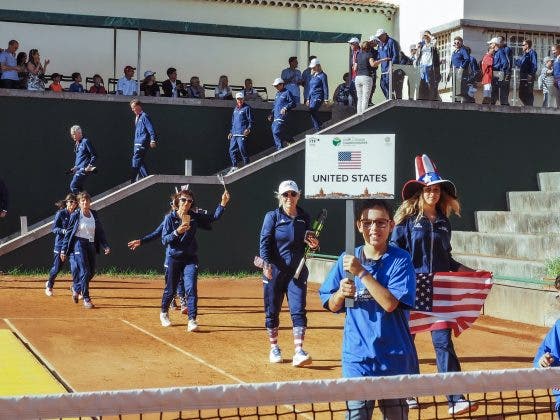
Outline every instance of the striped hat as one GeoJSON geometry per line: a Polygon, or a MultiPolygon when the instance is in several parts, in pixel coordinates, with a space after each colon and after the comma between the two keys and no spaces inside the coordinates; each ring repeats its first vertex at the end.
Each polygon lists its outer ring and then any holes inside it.
{"type": "Polygon", "coordinates": [[[455,185],[451,181],[443,179],[441,177],[434,162],[430,159],[428,155],[424,154],[421,156],[416,156],[415,161],[416,178],[405,183],[402,190],[402,197],[404,201],[412,197],[420,190],[424,187],[439,184],[445,192],[455,198],[457,198],[457,194],[455,185]]]}

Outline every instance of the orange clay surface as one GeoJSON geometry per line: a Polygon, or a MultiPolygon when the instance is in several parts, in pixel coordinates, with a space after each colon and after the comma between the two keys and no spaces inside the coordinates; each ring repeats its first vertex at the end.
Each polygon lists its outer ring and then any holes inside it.
{"type": "MultiPolygon", "coordinates": [[[[313,356],[313,364],[305,368],[295,368],[290,365],[293,348],[290,319],[286,307],[282,315],[279,341],[285,359],[283,364],[269,364],[268,359],[269,344],[263,325],[264,321],[261,283],[259,278],[199,278],[199,333],[186,333],[186,316],[177,311],[170,311],[172,326],[166,329],[160,325],[159,316],[163,280],[156,277],[95,277],[91,285],[91,295],[96,308],[92,310],[83,309],[82,302],[74,305],[69,292],[70,281],[67,276],[57,279],[53,297],[44,296],[44,278],[1,276],[0,281],[0,328],[15,327],[67,382],[76,391],[108,390],[153,387],[160,387],[333,378],[341,377],[340,358],[343,316],[329,313],[321,307],[317,292],[318,285],[310,283],[308,298],[308,328],[304,348],[313,356]]],[[[472,370],[531,367],[533,355],[548,329],[481,316],[473,327],[454,340],[463,370],[472,370]]],[[[419,334],[416,340],[422,373],[436,372],[434,353],[429,334],[419,334]]]]}

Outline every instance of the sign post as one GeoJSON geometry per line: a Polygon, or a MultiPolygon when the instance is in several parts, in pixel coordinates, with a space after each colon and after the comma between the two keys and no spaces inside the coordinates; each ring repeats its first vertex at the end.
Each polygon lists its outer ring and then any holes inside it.
{"type": "MultiPolygon", "coordinates": [[[[345,223],[345,252],[349,255],[353,255],[355,247],[354,199],[394,199],[395,171],[395,134],[364,134],[344,135],[314,135],[306,136],[305,170],[305,199],[344,199],[346,212],[345,223]]],[[[354,307],[354,299],[345,298],[345,307],[354,307]]],[[[351,274],[347,273],[349,279],[353,278],[351,274]]]]}

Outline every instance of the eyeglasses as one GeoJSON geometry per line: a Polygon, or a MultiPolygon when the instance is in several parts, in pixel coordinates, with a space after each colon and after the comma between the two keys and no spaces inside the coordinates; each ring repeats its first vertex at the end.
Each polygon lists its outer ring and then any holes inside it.
{"type": "Polygon", "coordinates": [[[179,201],[184,203],[185,202],[192,203],[194,199],[190,198],[181,197],[179,200],[179,201]]]}
{"type": "Polygon", "coordinates": [[[292,197],[296,197],[298,194],[297,192],[293,191],[290,191],[282,193],[282,196],[286,198],[290,196],[292,197]]]}
{"type": "Polygon", "coordinates": [[[363,228],[365,229],[369,229],[374,225],[378,227],[379,228],[386,228],[389,224],[390,220],[388,219],[377,219],[373,220],[367,219],[361,219],[360,222],[363,228]]]}

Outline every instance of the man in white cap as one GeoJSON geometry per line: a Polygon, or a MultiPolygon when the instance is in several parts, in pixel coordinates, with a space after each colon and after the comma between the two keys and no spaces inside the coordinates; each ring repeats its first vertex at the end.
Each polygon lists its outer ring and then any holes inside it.
{"type": "MultiPolygon", "coordinates": [[[[381,67],[380,86],[386,98],[390,99],[389,84],[389,77],[388,73],[389,69],[389,61],[395,64],[399,64],[399,59],[400,47],[398,43],[388,35],[384,29],[377,29],[375,36],[379,41],[378,51],[379,53],[379,59],[382,60],[381,67]]],[[[395,96],[398,100],[402,97],[402,93],[395,92],[395,96]]]]}
{"type": "Polygon", "coordinates": [[[291,94],[285,87],[284,79],[276,78],[273,83],[273,85],[277,90],[273,107],[269,116],[268,115],[268,120],[272,122],[272,133],[276,149],[280,150],[289,139],[289,136],[286,124],[289,110],[294,108],[297,104],[294,98],[291,94]]]}
{"type": "Polygon", "coordinates": [[[350,80],[353,84],[356,76],[356,72],[354,64],[357,62],[357,56],[360,50],[359,40],[357,37],[353,37],[347,42],[350,46],[349,63],[349,67],[351,70],[351,76],[350,80]]]}
{"type": "Polygon", "coordinates": [[[509,106],[508,98],[509,94],[509,84],[512,62],[509,56],[509,46],[506,50],[502,37],[494,37],[487,43],[494,47],[493,75],[492,84],[492,91],[491,104],[496,104],[499,99],[501,105],[509,106]]]}
{"type": "Polygon", "coordinates": [[[237,155],[239,154],[244,165],[249,164],[249,159],[246,148],[245,142],[246,138],[250,133],[252,128],[253,118],[251,107],[244,102],[244,94],[241,92],[237,92],[235,96],[236,101],[236,105],[233,111],[232,120],[232,125],[228,137],[230,142],[229,149],[229,153],[232,164],[232,166],[228,174],[233,172],[238,169],[238,163],[237,155]]]}
{"type": "Polygon", "coordinates": [[[285,69],[281,72],[281,78],[284,80],[286,89],[288,89],[298,104],[300,102],[300,87],[303,83],[302,73],[298,68],[298,58],[294,56],[289,58],[289,67],[285,69]]]}
{"type": "Polygon", "coordinates": [[[317,58],[316,56],[312,55],[313,56],[309,56],[308,65],[308,66],[302,73],[302,82],[304,90],[303,91],[303,96],[304,100],[308,97],[309,91],[309,84],[311,77],[311,69],[309,65],[313,59],[317,58]]]}

